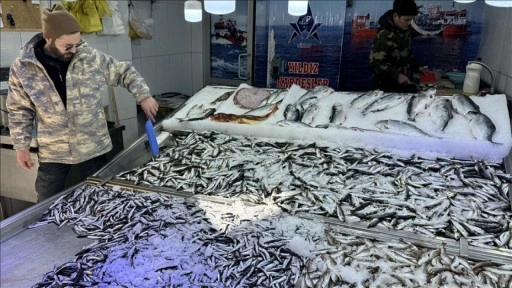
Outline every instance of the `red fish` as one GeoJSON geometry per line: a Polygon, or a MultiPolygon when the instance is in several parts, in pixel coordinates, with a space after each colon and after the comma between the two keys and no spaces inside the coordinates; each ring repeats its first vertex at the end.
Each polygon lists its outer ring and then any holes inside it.
{"type": "Polygon", "coordinates": [[[266,114],[261,116],[251,115],[244,115],[225,113],[216,113],[209,118],[213,121],[220,122],[227,122],[243,124],[258,124],[267,119],[272,115],[278,110],[278,105],[276,104],[270,112],[266,114]]]}

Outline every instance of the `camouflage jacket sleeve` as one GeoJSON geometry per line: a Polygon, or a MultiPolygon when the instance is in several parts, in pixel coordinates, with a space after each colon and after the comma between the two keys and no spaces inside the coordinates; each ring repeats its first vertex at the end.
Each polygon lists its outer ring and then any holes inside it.
{"type": "Polygon", "coordinates": [[[130,62],[126,61],[120,61],[91,47],[92,52],[97,60],[98,58],[100,63],[102,63],[106,76],[107,84],[113,86],[121,86],[127,89],[134,97],[138,103],[145,98],[151,96],[150,90],[145,81],[130,62]]]}
{"type": "Polygon", "coordinates": [[[397,81],[398,76],[401,72],[397,66],[397,62],[400,58],[399,41],[397,38],[396,32],[387,30],[380,30],[377,35],[372,45],[370,56],[370,61],[369,63],[373,74],[380,79],[385,79],[389,81],[397,81]]]}
{"type": "Polygon", "coordinates": [[[10,134],[15,150],[29,150],[32,137],[33,126],[35,115],[35,109],[29,97],[22,87],[21,82],[18,76],[17,61],[15,61],[10,70],[9,75],[9,85],[6,106],[9,113],[8,115],[10,134]]]}

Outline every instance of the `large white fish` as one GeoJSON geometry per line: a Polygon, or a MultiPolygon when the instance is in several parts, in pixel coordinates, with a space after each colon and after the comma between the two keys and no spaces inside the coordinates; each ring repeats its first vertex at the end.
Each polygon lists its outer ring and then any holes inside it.
{"type": "Polygon", "coordinates": [[[429,110],[430,111],[429,116],[432,121],[435,125],[438,131],[444,131],[449,122],[453,117],[451,102],[449,99],[443,99],[439,98],[432,104],[429,110]]]}
{"type": "Polygon", "coordinates": [[[466,116],[470,119],[470,130],[473,137],[479,140],[486,140],[493,143],[492,138],[496,130],[495,125],[489,117],[482,113],[478,113],[470,110],[466,116]]]}
{"type": "Polygon", "coordinates": [[[336,124],[340,125],[344,123],[346,119],[346,114],[341,103],[337,102],[335,103],[334,103],[332,107],[332,111],[329,120],[330,120],[329,123],[336,124]]]}
{"type": "Polygon", "coordinates": [[[374,91],[369,91],[362,94],[358,96],[351,101],[350,106],[352,108],[356,108],[361,109],[376,100],[376,99],[381,97],[384,93],[383,91],[379,90],[372,90],[374,91]]]}
{"type": "Polygon", "coordinates": [[[368,105],[363,109],[362,114],[365,115],[369,112],[377,112],[385,110],[399,105],[408,99],[410,98],[407,94],[399,93],[393,93],[391,94],[382,96],[368,105]]]}
{"type": "Polygon", "coordinates": [[[310,106],[305,110],[301,119],[301,123],[302,122],[306,124],[311,125],[320,108],[319,107],[317,104],[314,104],[310,106]]]}
{"type": "Polygon", "coordinates": [[[283,100],[287,94],[288,90],[286,89],[282,89],[284,90],[277,90],[271,93],[270,96],[265,99],[261,102],[259,106],[262,106],[270,104],[274,104],[279,102],[283,100]]]}
{"type": "Polygon", "coordinates": [[[385,131],[389,133],[406,135],[413,136],[419,136],[436,137],[429,134],[412,124],[399,120],[390,119],[388,120],[381,120],[376,122],[375,126],[380,130],[385,131]]]}
{"type": "Polygon", "coordinates": [[[320,99],[318,97],[314,96],[297,102],[296,106],[301,114],[305,112],[311,105],[316,104],[318,103],[320,99]]]}
{"type": "Polygon", "coordinates": [[[431,88],[426,91],[422,91],[415,95],[411,97],[408,103],[407,112],[408,116],[408,120],[415,121],[416,116],[421,113],[427,111],[428,107],[434,102],[435,98],[436,90],[431,88]]]}
{"type": "Polygon", "coordinates": [[[451,99],[452,103],[453,110],[457,113],[464,116],[467,116],[468,112],[474,112],[479,113],[480,111],[480,107],[475,103],[472,100],[469,96],[467,96],[460,94],[454,94],[451,99]]]}
{"type": "Polygon", "coordinates": [[[297,101],[297,103],[298,103],[307,99],[308,98],[312,97],[316,97],[320,99],[324,97],[329,95],[334,92],[334,89],[331,88],[327,86],[317,86],[310,90],[299,98],[297,101]]]}
{"type": "Polygon", "coordinates": [[[283,115],[285,120],[294,121],[298,121],[300,117],[300,112],[296,105],[292,104],[288,104],[287,107],[286,107],[283,115]]]}

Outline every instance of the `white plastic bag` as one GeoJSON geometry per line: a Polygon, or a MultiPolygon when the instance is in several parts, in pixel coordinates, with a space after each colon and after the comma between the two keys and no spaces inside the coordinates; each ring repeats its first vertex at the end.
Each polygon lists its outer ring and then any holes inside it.
{"type": "Polygon", "coordinates": [[[147,40],[153,39],[152,38],[152,33],[149,27],[136,11],[131,3],[129,5],[129,18],[128,20],[130,29],[129,34],[129,36],[133,39],[137,39],[141,38],[147,40]]]}
{"type": "Polygon", "coordinates": [[[102,31],[98,32],[98,35],[120,35],[125,34],[125,27],[122,20],[122,16],[120,11],[118,7],[118,1],[107,1],[111,11],[112,16],[106,16],[101,18],[103,28],[102,31]]]}

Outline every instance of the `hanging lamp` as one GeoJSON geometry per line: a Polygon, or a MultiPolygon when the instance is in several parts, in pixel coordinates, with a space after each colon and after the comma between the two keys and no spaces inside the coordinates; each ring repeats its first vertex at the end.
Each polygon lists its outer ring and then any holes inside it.
{"type": "Polygon", "coordinates": [[[184,4],[184,10],[185,20],[189,22],[200,22],[202,19],[202,7],[200,2],[196,0],[186,0],[184,4]]]}
{"type": "Polygon", "coordinates": [[[308,5],[308,0],[289,0],[288,3],[288,12],[290,15],[297,16],[301,16],[307,13],[308,5]]]}
{"type": "Polygon", "coordinates": [[[211,14],[222,15],[228,14],[234,12],[236,7],[236,1],[234,0],[204,0],[204,5],[205,11],[211,13],[211,14]]]}
{"type": "Polygon", "coordinates": [[[489,5],[497,7],[512,7],[512,0],[485,0],[485,2],[489,5]]]}

